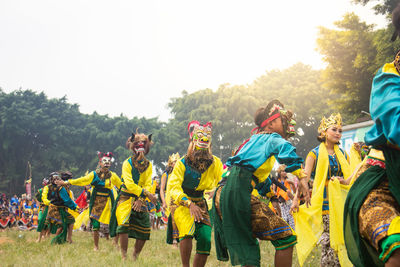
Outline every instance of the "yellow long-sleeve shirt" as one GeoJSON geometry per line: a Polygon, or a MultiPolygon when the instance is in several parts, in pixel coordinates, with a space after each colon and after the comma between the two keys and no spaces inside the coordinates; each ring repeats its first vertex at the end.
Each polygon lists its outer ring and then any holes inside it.
{"type": "Polygon", "coordinates": [[[145,189],[150,192],[152,184],[151,182],[152,180],[152,165],[150,161],[148,167],[144,172],[140,173],[135,169],[133,174],[139,175],[139,178],[136,184],[132,176],[132,169],[134,168],[129,162],[130,157],[128,159],[124,161],[122,168],[122,176],[124,183],[125,187],[126,188],[122,187],[121,191],[128,193],[133,194],[139,197],[142,193],[143,189],[145,189]]]}
{"type": "Polygon", "coordinates": [[[50,205],[50,200],[48,200],[48,194],[49,188],[47,184],[43,189],[42,194],[42,201],[46,206],[50,205]]]}
{"type": "MultiPolygon", "coordinates": [[[[186,179],[199,179],[198,185],[189,189],[194,189],[197,191],[201,191],[212,190],[216,188],[218,183],[221,179],[223,171],[223,165],[221,161],[218,157],[214,156],[212,157],[214,158],[213,162],[207,170],[201,174],[201,176],[196,178],[189,175],[186,176],[186,179]]],[[[184,182],[185,177],[185,173],[187,170],[184,162],[184,158],[183,158],[177,162],[168,180],[167,187],[167,191],[171,196],[174,199],[175,203],[179,205],[182,198],[184,197],[189,198],[184,192],[182,186],[184,182]]],[[[191,181],[187,184],[192,185],[196,185],[197,181],[191,181]]]]}
{"type": "MultiPolygon", "coordinates": [[[[67,181],[72,185],[80,186],[84,186],[92,184],[93,181],[94,183],[95,176],[93,171],[88,174],[88,175],[80,177],[81,178],[71,179],[67,181]]],[[[112,185],[115,185],[119,189],[122,183],[122,181],[121,180],[116,173],[112,172],[111,171],[111,176],[109,179],[105,179],[104,182],[104,188],[111,189],[112,189],[112,185]]]]}

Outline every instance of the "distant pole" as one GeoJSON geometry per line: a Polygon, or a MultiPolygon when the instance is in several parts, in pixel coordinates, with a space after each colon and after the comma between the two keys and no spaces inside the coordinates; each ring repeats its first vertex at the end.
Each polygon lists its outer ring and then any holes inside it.
{"type": "Polygon", "coordinates": [[[31,188],[32,182],[31,165],[29,161],[28,160],[26,172],[26,176],[24,177],[27,177],[25,181],[25,186],[27,197],[27,198],[31,199],[32,194],[30,193],[32,192],[31,188]],[[29,172],[29,177],[28,175],[29,172]]]}

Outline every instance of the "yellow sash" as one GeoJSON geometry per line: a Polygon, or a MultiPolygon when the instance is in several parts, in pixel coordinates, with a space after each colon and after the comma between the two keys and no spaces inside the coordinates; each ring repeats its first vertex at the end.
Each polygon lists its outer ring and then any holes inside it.
{"type": "MultiPolygon", "coordinates": [[[[325,144],[321,143],[319,147],[319,152],[315,176],[312,193],[311,203],[311,207],[306,208],[306,205],[301,205],[298,213],[294,213],[298,243],[296,247],[299,262],[302,267],[307,257],[317,243],[323,232],[322,215],[323,194],[329,166],[329,156],[325,144]]],[[[348,258],[344,243],[343,230],[343,212],[345,199],[350,186],[341,185],[337,179],[333,182],[329,181],[328,185],[329,199],[330,229],[330,240],[331,246],[338,254],[341,266],[353,266],[348,258]]],[[[351,174],[350,167],[345,157],[336,144],[334,150],[345,178],[346,180],[351,174]]]]}
{"type": "Polygon", "coordinates": [[[190,211],[188,207],[183,206],[179,206],[175,211],[174,215],[174,219],[176,224],[179,231],[179,237],[182,238],[189,235],[194,235],[195,229],[195,223],[194,218],[190,213],[190,211]]]}
{"type": "Polygon", "coordinates": [[[119,225],[127,224],[129,221],[130,215],[132,208],[133,203],[133,199],[131,196],[130,198],[123,202],[118,204],[116,211],[116,216],[118,224],[119,225]]]}
{"type": "Polygon", "coordinates": [[[111,199],[109,198],[108,197],[106,205],[98,221],[104,224],[109,224],[111,216],[111,212],[112,206],[111,199]]]}
{"type": "Polygon", "coordinates": [[[72,210],[68,208],[67,211],[69,213],[75,218],[76,218],[80,215],[79,212],[72,210]]]}
{"type": "Polygon", "coordinates": [[[88,208],[85,210],[75,218],[75,221],[73,229],[75,230],[80,228],[82,224],[88,225],[89,219],[89,208],[88,208]]]}
{"type": "Polygon", "coordinates": [[[350,167],[351,171],[354,171],[361,162],[362,162],[360,154],[354,147],[354,144],[353,144],[350,149],[350,167]]]}

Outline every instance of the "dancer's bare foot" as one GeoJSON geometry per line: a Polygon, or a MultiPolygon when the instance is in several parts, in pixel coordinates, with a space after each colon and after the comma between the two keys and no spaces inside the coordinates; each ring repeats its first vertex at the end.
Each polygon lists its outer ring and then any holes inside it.
{"type": "Polygon", "coordinates": [[[133,253],[132,257],[133,255],[133,261],[136,261],[138,257],[138,255],[134,253],[133,253]]]}
{"type": "Polygon", "coordinates": [[[94,251],[98,251],[100,249],[98,247],[94,247],[94,251]]]}

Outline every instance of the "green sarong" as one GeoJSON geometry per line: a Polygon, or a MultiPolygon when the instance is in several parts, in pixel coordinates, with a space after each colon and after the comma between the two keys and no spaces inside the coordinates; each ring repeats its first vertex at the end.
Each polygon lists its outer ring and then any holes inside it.
{"type": "Polygon", "coordinates": [[[47,216],[48,210],[48,206],[45,206],[44,209],[39,212],[38,219],[38,223],[37,232],[41,232],[44,228],[45,229],[46,224],[45,224],[47,216]]]}
{"type": "Polygon", "coordinates": [[[149,214],[148,212],[137,212],[133,210],[132,210],[129,218],[129,222],[125,225],[119,225],[117,228],[116,233],[120,234],[123,233],[128,233],[128,237],[143,240],[150,240],[151,225],[150,221],[149,214]]]}
{"type": "Polygon", "coordinates": [[[220,208],[222,215],[222,222],[216,211],[214,198],[212,211],[214,220],[215,241],[218,260],[227,261],[230,255],[231,265],[243,265],[260,266],[260,252],[258,240],[253,237],[251,222],[251,209],[250,198],[253,188],[251,184],[252,176],[251,172],[237,166],[233,166],[227,178],[227,183],[222,189],[220,200],[220,208]]]}
{"type": "Polygon", "coordinates": [[[365,240],[360,236],[359,229],[359,223],[358,218],[360,209],[370,191],[378,186],[387,177],[389,184],[389,190],[400,205],[400,151],[390,148],[385,147],[380,148],[384,153],[386,169],[383,169],[377,166],[372,166],[363,173],[358,178],[351,188],[347,196],[344,211],[344,235],[346,247],[349,258],[356,267],[366,266],[364,267],[375,266],[384,266],[384,264],[379,258],[379,253],[365,240]]]}
{"type": "MultiPolygon", "coordinates": [[[[116,232],[118,225],[117,219],[116,216],[116,211],[121,193],[120,189],[119,188],[117,198],[112,203],[112,207],[110,220],[109,225],[109,233],[110,237],[115,237],[117,233],[116,232]]],[[[112,195],[112,192],[111,193],[112,195]]]]}
{"type": "Polygon", "coordinates": [[[63,209],[65,208],[58,208],[58,210],[61,216],[62,223],[62,227],[63,231],[62,232],[52,239],[51,244],[62,244],[66,242],[66,240],[68,229],[67,221],[66,217],[67,215],[65,210],[63,209]]]}
{"type": "Polygon", "coordinates": [[[172,219],[171,214],[168,218],[167,230],[166,241],[167,244],[171,244],[172,245],[174,240],[173,239],[173,234],[172,219]]]}

